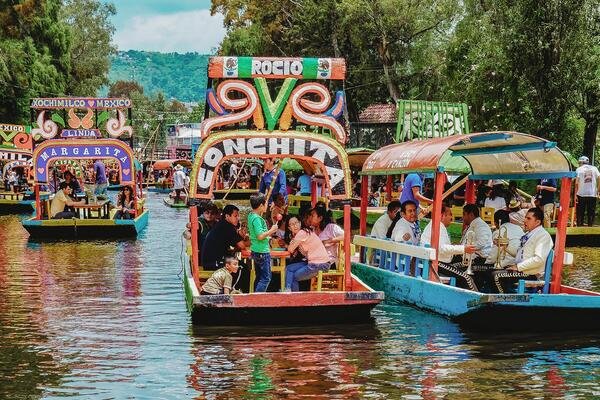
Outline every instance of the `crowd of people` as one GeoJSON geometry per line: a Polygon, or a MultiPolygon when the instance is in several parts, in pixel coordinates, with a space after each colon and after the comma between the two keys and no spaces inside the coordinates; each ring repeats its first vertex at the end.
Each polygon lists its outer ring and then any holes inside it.
{"type": "MultiPolygon", "coordinates": [[[[267,292],[271,279],[271,251],[275,249],[287,250],[289,254],[285,270],[285,291],[295,291],[308,288],[301,282],[307,282],[319,272],[335,268],[338,257],[338,248],[344,237],[344,230],[333,221],[331,212],[322,201],[313,207],[301,207],[298,216],[292,216],[288,214],[284,196],[279,192],[274,194],[273,200],[270,205],[265,194],[259,193],[250,197],[251,210],[244,221],[240,221],[240,211],[238,207],[230,203],[221,210],[211,201],[201,206],[198,237],[201,264],[203,269],[216,271],[202,288],[205,294],[227,293],[233,290],[231,276],[234,270],[232,257],[244,250],[249,250],[256,273],[255,292],[267,292]]],[[[236,257],[235,268],[242,267],[237,274],[239,283],[238,288],[249,292],[249,271],[249,259],[244,264],[236,257]]]]}
{"type": "Polygon", "coordinates": [[[14,168],[10,167],[7,167],[3,174],[3,178],[4,190],[15,193],[24,192],[29,188],[28,181],[26,174],[25,168],[21,167],[14,168]]]}
{"type": "MultiPolygon", "coordinates": [[[[494,214],[496,231],[492,232],[491,226],[480,218],[480,204],[465,204],[462,208],[462,219],[464,228],[460,242],[456,244],[451,243],[447,228],[454,219],[450,203],[443,203],[439,236],[439,263],[438,272],[442,275],[455,278],[458,286],[475,291],[503,293],[514,291],[514,284],[520,279],[538,279],[543,276],[547,257],[553,246],[552,239],[543,226],[546,209],[539,203],[521,211],[521,200],[511,197],[508,204],[497,188],[490,187],[485,189],[486,197],[499,205],[494,214]],[[514,213],[520,218],[512,218],[514,213]],[[502,197],[502,201],[495,200],[502,197]]],[[[412,182],[410,186],[411,190],[405,190],[409,185],[405,185],[404,196],[399,199],[388,203],[386,212],[373,225],[371,235],[381,239],[385,238],[414,245],[431,245],[432,229],[431,221],[421,232],[418,215],[420,201],[427,203],[432,200],[421,194],[422,182],[416,174],[409,174],[404,182],[412,182]]],[[[549,182],[540,182],[537,188],[541,191],[557,187],[549,182]]],[[[508,194],[518,195],[514,185],[509,185],[508,194]]]]}

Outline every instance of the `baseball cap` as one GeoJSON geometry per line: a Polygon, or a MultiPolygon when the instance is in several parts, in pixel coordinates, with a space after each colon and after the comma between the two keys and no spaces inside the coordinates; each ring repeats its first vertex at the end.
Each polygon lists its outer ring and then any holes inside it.
{"type": "Polygon", "coordinates": [[[585,163],[585,164],[589,163],[589,158],[586,156],[581,156],[578,160],[579,163],[585,163]]]}

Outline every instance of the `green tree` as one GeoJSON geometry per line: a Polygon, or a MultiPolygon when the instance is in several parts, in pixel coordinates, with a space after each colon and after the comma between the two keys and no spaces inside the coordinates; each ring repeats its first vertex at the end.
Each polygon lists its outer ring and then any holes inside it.
{"type": "Polygon", "coordinates": [[[116,47],[110,43],[115,29],[110,20],[111,16],[116,14],[115,6],[110,3],[103,3],[97,0],[66,0],[61,12],[62,18],[69,27],[72,39],[72,46],[70,54],[71,71],[67,86],[67,93],[74,96],[95,96],[98,89],[103,85],[108,84],[108,73],[110,66],[110,57],[116,53],[116,47]]]}
{"type": "Polygon", "coordinates": [[[24,0],[18,1],[0,0],[0,7],[0,86],[0,119],[5,122],[26,123],[29,119],[29,98],[41,96],[56,96],[64,94],[71,68],[69,54],[71,42],[68,26],[59,19],[61,0],[24,0]]]}
{"type": "Polygon", "coordinates": [[[138,82],[134,81],[116,81],[109,87],[108,96],[118,98],[130,98],[133,92],[137,92],[140,94],[144,94],[144,89],[138,82]]]}

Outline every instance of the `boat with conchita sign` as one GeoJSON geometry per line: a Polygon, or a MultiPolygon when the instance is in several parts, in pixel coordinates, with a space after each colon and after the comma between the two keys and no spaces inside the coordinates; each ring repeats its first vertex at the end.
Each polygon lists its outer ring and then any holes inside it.
{"type": "Polygon", "coordinates": [[[141,171],[132,151],[133,128],[129,124],[131,100],[127,99],[95,98],[62,98],[58,99],[32,99],[31,107],[36,113],[36,124],[30,132],[37,143],[32,155],[36,212],[33,217],[23,220],[23,225],[32,238],[59,239],[101,238],[112,239],[134,237],[148,224],[148,212],[144,206],[143,193],[139,184],[141,171]],[[106,194],[107,180],[96,185],[95,174],[105,172],[106,163],[117,169],[120,185],[129,188],[131,201],[126,205],[112,203],[106,194]],[[57,175],[62,174],[66,182],[68,172],[72,177],[73,186],[82,190],[70,193],[71,198],[60,213],[53,212],[52,202],[60,190],[57,175]],[[71,207],[67,214],[67,207],[71,207]]]}
{"type": "Polygon", "coordinates": [[[29,185],[31,182],[31,160],[33,144],[29,126],[0,123],[0,179],[0,213],[29,213],[33,211],[35,202],[33,197],[33,193],[29,185]]]}
{"type": "MultiPolygon", "coordinates": [[[[310,163],[324,173],[324,190],[328,191],[330,199],[344,201],[351,197],[349,165],[344,147],[347,133],[339,121],[344,107],[344,94],[340,90],[332,97],[326,85],[313,81],[300,83],[300,79],[333,80],[332,84],[342,82],[345,74],[345,63],[343,59],[261,58],[239,57],[211,57],[208,68],[209,84],[216,83],[207,90],[207,104],[213,114],[201,123],[202,142],[196,152],[190,182],[189,197],[197,201],[212,199],[220,166],[229,159],[275,159],[277,164],[286,157],[310,163]],[[279,91],[274,100],[271,95],[269,87],[278,87],[279,91]],[[313,128],[304,130],[300,130],[300,125],[313,128]]],[[[350,236],[346,236],[335,270],[320,272],[315,278],[310,291],[255,293],[216,295],[200,295],[202,284],[214,272],[205,270],[200,263],[198,207],[193,205],[190,209],[191,236],[188,247],[189,263],[184,269],[184,284],[187,303],[194,323],[200,325],[224,325],[306,323],[346,323],[369,320],[371,311],[383,298],[383,293],[374,291],[343,266],[350,266],[350,236]]],[[[284,263],[271,266],[274,273],[285,274],[285,252],[276,252],[271,255],[284,263]]],[[[350,232],[350,205],[345,205],[344,230],[350,232]]]]}

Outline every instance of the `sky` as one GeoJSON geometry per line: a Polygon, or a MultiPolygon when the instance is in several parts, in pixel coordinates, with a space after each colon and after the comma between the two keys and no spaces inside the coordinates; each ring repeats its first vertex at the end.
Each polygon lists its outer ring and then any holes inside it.
{"type": "Polygon", "coordinates": [[[106,3],[111,2],[116,6],[117,14],[111,18],[116,29],[113,40],[119,50],[138,50],[168,52],[196,52],[204,54],[213,53],[225,35],[225,30],[222,25],[223,19],[221,15],[210,16],[210,0],[101,0],[106,3]]]}

